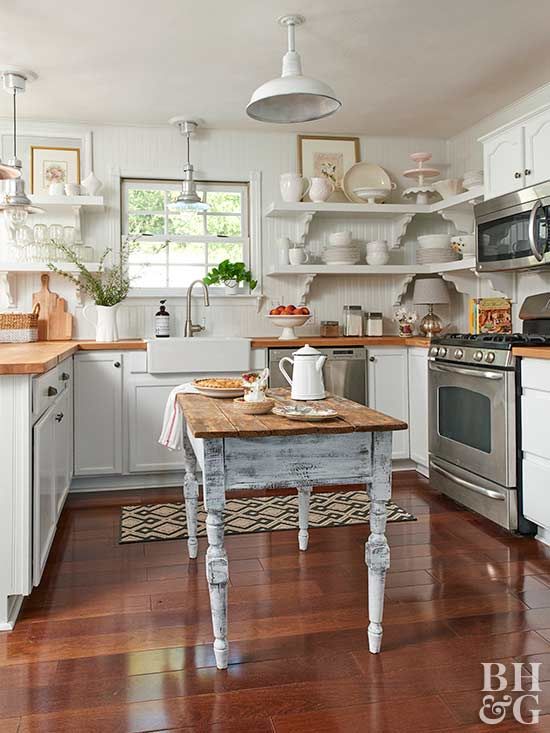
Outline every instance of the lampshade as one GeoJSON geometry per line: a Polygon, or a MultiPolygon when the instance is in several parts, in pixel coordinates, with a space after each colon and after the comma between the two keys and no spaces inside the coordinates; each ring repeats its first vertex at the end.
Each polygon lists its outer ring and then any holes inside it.
{"type": "Polygon", "coordinates": [[[448,289],[444,281],[438,277],[429,277],[425,278],[417,278],[415,281],[413,298],[414,304],[448,304],[450,301],[448,289]]]}
{"type": "Polygon", "coordinates": [[[341,104],[332,88],[324,82],[303,75],[300,56],[295,49],[294,27],[304,22],[303,16],[291,15],[281,17],[278,22],[288,28],[288,50],[283,59],[281,77],[268,81],[255,90],[246,109],[247,114],[255,120],[271,123],[298,123],[311,121],[331,115],[339,109],[341,104]]]}

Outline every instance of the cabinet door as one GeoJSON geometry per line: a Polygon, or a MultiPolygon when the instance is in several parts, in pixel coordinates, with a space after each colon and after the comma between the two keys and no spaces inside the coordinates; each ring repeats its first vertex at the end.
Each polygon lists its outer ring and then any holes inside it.
{"type": "Polygon", "coordinates": [[[409,405],[409,415],[410,459],[423,466],[428,466],[428,368],[427,349],[417,348],[409,348],[408,353],[409,405]]]}
{"type": "Polygon", "coordinates": [[[525,134],[525,186],[533,185],[550,179],[550,109],[535,116],[524,125],[525,134]]]}
{"type": "Polygon", "coordinates": [[[54,439],[55,407],[46,412],[44,416],[36,423],[33,429],[33,579],[34,586],[39,584],[55,532],[56,526],[55,491],[55,446],[54,439]]]}
{"type": "Polygon", "coordinates": [[[80,354],[75,357],[74,398],[74,453],[75,475],[103,475],[118,474],[122,472],[122,354],[118,352],[98,352],[89,354],[80,354]]]}
{"type": "MultiPolygon", "coordinates": [[[[376,410],[407,422],[409,421],[408,400],[408,376],[407,349],[402,347],[395,348],[382,347],[368,349],[368,405],[376,410]]],[[[393,441],[392,458],[397,459],[409,458],[409,438],[408,431],[395,431],[393,435],[393,441]]]]}
{"type": "Polygon", "coordinates": [[[55,474],[55,518],[58,519],[67,495],[71,481],[73,468],[73,446],[72,423],[72,411],[71,390],[67,389],[57,402],[54,411],[55,474]]]}
{"type": "Polygon", "coordinates": [[[525,187],[524,140],[524,130],[522,126],[518,125],[484,142],[484,164],[485,198],[491,198],[525,187]]]}

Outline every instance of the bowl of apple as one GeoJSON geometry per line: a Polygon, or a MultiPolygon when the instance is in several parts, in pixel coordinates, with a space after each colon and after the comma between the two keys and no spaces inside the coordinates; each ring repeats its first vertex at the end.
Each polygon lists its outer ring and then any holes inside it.
{"type": "Polygon", "coordinates": [[[303,325],[311,316],[309,309],[304,306],[296,307],[293,305],[281,306],[272,309],[267,317],[274,325],[283,329],[281,334],[278,340],[292,340],[297,338],[296,333],[294,329],[303,325]]]}

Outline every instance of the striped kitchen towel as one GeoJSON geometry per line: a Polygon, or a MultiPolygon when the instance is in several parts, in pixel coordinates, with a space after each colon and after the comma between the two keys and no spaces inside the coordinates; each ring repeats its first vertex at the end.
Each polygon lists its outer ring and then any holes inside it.
{"type": "Polygon", "coordinates": [[[176,387],[171,391],[166,403],[161,433],[158,442],[165,447],[171,450],[182,450],[183,421],[183,416],[177,401],[178,394],[185,393],[199,394],[193,384],[189,382],[176,387]]]}

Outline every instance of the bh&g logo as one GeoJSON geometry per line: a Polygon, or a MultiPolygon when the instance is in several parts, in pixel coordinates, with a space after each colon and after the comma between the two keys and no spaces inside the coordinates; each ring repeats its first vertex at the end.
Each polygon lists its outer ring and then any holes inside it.
{"type": "MultiPolygon", "coordinates": [[[[518,723],[525,725],[538,724],[540,710],[532,706],[539,704],[540,684],[539,680],[541,663],[532,663],[526,664],[515,662],[511,665],[513,669],[513,685],[508,692],[521,694],[485,695],[482,700],[482,706],[479,711],[480,720],[484,723],[490,725],[495,725],[503,721],[509,708],[514,718],[518,723]]],[[[506,676],[506,666],[501,663],[482,663],[484,676],[483,692],[500,693],[508,691],[508,680],[506,676]]]]}

